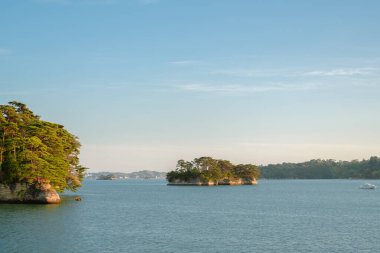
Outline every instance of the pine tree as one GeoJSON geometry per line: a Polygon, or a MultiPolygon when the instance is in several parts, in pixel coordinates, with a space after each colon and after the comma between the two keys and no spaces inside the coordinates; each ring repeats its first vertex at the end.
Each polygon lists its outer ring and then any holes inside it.
{"type": "Polygon", "coordinates": [[[38,185],[48,183],[60,193],[66,189],[74,191],[80,186],[84,174],[85,168],[79,165],[79,152],[80,144],[77,137],[71,134],[61,125],[41,120],[39,116],[35,115],[25,104],[13,101],[6,105],[0,105],[0,183],[10,184],[15,183],[25,183],[38,185]]]}

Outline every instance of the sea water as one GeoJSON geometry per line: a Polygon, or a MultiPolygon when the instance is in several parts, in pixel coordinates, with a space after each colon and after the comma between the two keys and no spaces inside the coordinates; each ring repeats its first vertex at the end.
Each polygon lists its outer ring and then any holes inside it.
{"type": "MultiPolygon", "coordinates": [[[[185,186],[167,186],[164,180],[135,180],[105,181],[87,180],[77,193],[63,195],[61,205],[0,204],[0,252],[8,253],[15,252],[46,253],[53,252],[236,252],[380,252],[380,190],[364,190],[358,188],[366,181],[354,180],[261,180],[257,186],[229,186],[207,187],[185,186]],[[82,196],[82,201],[73,200],[76,195],[82,196]]],[[[380,185],[378,180],[369,182],[380,185]]]]}

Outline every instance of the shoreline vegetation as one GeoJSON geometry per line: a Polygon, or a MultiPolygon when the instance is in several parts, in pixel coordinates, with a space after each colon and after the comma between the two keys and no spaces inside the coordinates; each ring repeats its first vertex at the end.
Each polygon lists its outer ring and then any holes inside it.
{"type": "Polygon", "coordinates": [[[211,157],[199,157],[201,158],[196,158],[192,161],[179,160],[175,170],[168,172],[166,178],[168,182],[168,185],[177,185],[182,186],[186,185],[195,186],[205,186],[228,185],[257,185],[257,180],[260,176],[260,170],[256,165],[248,164],[233,165],[230,161],[226,160],[214,159],[211,157]]]}
{"type": "Polygon", "coordinates": [[[59,193],[63,192],[66,190],[74,191],[80,186],[83,179],[85,168],[79,165],[79,152],[80,144],[77,137],[68,132],[62,125],[41,120],[39,116],[35,115],[25,104],[13,101],[5,105],[0,105],[0,202],[31,203],[60,203],[59,193]]]}
{"type": "Polygon", "coordinates": [[[364,159],[360,161],[359,160],[347,161],[326,160],[316,159],[301,163],[293,163],[271,164],[264,166],[260,166],[261,178],[266,179],[380,179],[380,158],[372,155],[368,160],[364,159]]]}
{"type": "MultiPolygon", "coordinates": [[[[273,164],[257,166],[260,171],[260,178],[263,179],[380,179],[380,157],[373,156],[368,159],[348,161],[338,161],[330,159],[326,160],[316,159],[300,163],[289,163],[273,164]]],[[[86,178],[94,179],[111,175],[118,180],[137,179],[165,179],[168,174],[164,172],[152,171],[143,170],[143,171],[129,173],[115,172],[107,172],[87,173],[86,178]]],[[[192,182],[182,182],[183,185],[201,185],[203,182],[194,178],[192,182]]],[[[226,183],[234,184],[234,180],[226,181],[226,183]]],[[[179,185],[182,183],[178,179],[175,184],[179,185]]],[[[221,181],[217,184],[222,185],[224,182],[221,181]]]]}

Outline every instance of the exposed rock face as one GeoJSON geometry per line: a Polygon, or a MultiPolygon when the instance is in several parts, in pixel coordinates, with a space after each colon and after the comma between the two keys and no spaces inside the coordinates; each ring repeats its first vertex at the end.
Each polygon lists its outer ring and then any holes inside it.
{"type": "Polygon", "coordinates": [[[198,178],[194,179],[192,179],[187,181],[177,180],[179,179],[172,181],[174,182],[169,182],[168,185],[181,185],[198,186],[210,186],[215,185],[215,183],[211,181],[202,181],[198,178]]]}
{"type": "Polygon", "coordinates": [[[203,181],[198,178],[194,179],[192,179],[187,181],[177,180],[179,179],[172,181],[174,182],[168,182],[168,185],[180,185],[199,186],[205,186],[224,185],[257,185],[257,181],[254,177],[253,181],[252,179],[244,178],[237,179],[231,180],[233,179],[227,179],[216,181],[217,182],[211,181],[203,181]]]}
{"type": "Polygon", "coordinates": [[[256,179],[256,178],[251,179],[247,178],[243,178],[242,181],[244,185],[257,185],[258,183],[256,179]]]}
{"type": "Polygon", "coordinates": [[[0,202],[17,203],[33,203],[52,204],[56,204],[61,202],[60,196],[58,194],[55,190],[51,188],[50,184],[46,184],[41,188],[38,189],[31,185],[18,183],[17,184],[9,185],[0,184],[0,202]]]}

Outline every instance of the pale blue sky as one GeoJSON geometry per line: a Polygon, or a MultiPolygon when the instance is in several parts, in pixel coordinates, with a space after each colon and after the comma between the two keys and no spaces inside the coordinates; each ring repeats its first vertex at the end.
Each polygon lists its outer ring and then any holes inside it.
{"type": "Polygon", "coordinates": [[[281,162],[297,162],[314,158],[346,160],[367,158],[372,155],[380,155],[380,14],[380,1],[339,0],[272,0],[222,1],[191,0],[185,1],[158,0],[0,0],[0,95],[1,105],[13,99],[23,102],[44,119],[65,125],[68,130],[78,135],[83,146],[81,158],[83,164],[93,170],[130,171],[142,169],[170,170],[179,158],[192,159],[197,156],[208,155],[234,162],[263,164],[281,162]]]}

